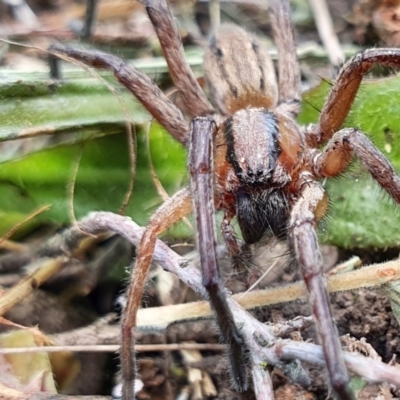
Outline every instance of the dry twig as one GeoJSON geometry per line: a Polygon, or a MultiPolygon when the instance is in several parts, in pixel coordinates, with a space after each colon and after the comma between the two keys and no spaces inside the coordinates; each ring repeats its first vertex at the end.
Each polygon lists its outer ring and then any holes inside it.
{"type": "MultiPolygon", "coordinates": [[[[229,296],[228,300],[237,324],[241,326],[253,358],[253,370],[257,372],[261,363],[267,362],[274,365],[283,360],[299,359],[301,361],[308,361],[318,365],[324,364],[324,360],[321,347],[313,344],[288,340],[276,339],[272,329],[256,320],[253,316],[244,310],[233,298],[229,296]]],[[[70,245],[77,244],[82,237],[82,231],[94,234],[106,230],[110,230],[121,235],[135,245],[137,245],[141,237],[143,230],[129,218],[105,212],[95,212],[79,222],[79,229],[73,228],[65,232],[65,237],[70,245]]],[[[174,252],[165,244],[158,239],[153,259],[165,269],[175,274],[185,283],[202,296],[206,295],[199,272],[196,268],[174,252]]],[[[388,365],[381,362],[357,355],[345,353],[344,356],[347,367],[352,371],[365,378],[374,382],[385,381],[400,387],[400,375],[397,368],[388,365]]],[[[381,265],[376,267],[379,271],[378,275],[371,276],[369,286],[379,278],[384,282],[396,279],[396,265],[398,270],[399,261],[386,264],[383,270],[381,265]]],[[[344,278],[345,274],[339,275],[330,279],[339,279],[341,283],[341,290],[349,290],[349,282],[354,284],[356,271],[351,273],[354,279],[344,278]]],[[[257,387],[256,389],[264,393],[266,388],[257,387]]],[[[269,381],[266,375],[267,381],[263,381],[263,385],[268,385],[269,381]]]]}
{"type": "MultiPolygon", "coordinates": [[[[285,360],[297,359],[322,365],[324,360],[320,346],[307,343],[280,339],[276,337],[276,330],[258,321],[250,314],[243,309],[236,299],[244,306],[250,308],[258,307],[278,301],[288,301],[306,296],[303,284],[297,283],[281,288],[277,288],[264,291],[251,292],[242,298],[240,294],[233,296],[228,300],[237,324],[241,326],[252,354],[253,372],[257,391],[264,394],[268,392],[270,384],[267,373],[261,368],[266,362],[273,365],[285,360]]],[[[60,247],[59,253],[72,252],[85,238],[85,232],[92,235],[109,230],[119,234],[136,246],[139,241],[144,230],[129,218],[106,212],[96,212],[81,220],[78,225],[67,230],[63,233],[57,242],[60,247]]],[[[347,290],[359,287],[365,287],[379,285],[400,279],[400,261],[394,261],[385,264],[372,266],[348,273],[336,275],[329,278],[328,286],[330,290],[347,290]]],[[[179,256],[165,244],[158,239],[153,259],[166,270],[175,274],[201,296],[205,296],[204,288],[201,282],[201,276],[199,270],[185,259],[179,256]]],[[[397,368],[366,357],[345,353],[345,360],[348,368],[366,379],[374,381],[385,381],[400,387],[400,375],[397,368]]],[[[208,303],[204,302],[199,302],[186,305],[167,306],[160,308],[163,315],[167,314],[164,310],[173,308],[174,321],[180,320],[176,310],[181,309],[183,320],[193,315],[186,308],[195,309],[195,317],[209,317],[211,313],[208,303]]],[[[159,310],[145,309],[138,314],[139,325],[153,325],[150,321],[155,321],[160,318],[159,310]],[[157,312],[157,319],[154,318],[153,312],[157,312]]],[[[161,322],[164,327],[173,321],[170,318],[161,322]]],[[[57,254],[56,245],[52,250],[57,254]]],[[[4,303],[4,297],[0,300],[4,303]]],[[[28,286],[32,287],[32,282],[28,286]]]]}
{"type": "Polygon", "coordinates": [[[344,55],[342,50],[331,19],[327,5],[325,0],[310,0],[310,4],[313,12],[317,27],[318,32],[320,36],[322,42],[327,52],[330,62],[335,66],[339,66],[343,64],[344,60],[344,55]]]}

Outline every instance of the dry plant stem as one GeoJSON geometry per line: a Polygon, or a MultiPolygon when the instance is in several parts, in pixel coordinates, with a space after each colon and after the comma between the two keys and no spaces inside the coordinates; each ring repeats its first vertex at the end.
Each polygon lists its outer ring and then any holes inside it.
{"type": "MultiPolygon", "coordinates": [[[[109,325],[109,323],[115,320],[115,315],[111,314],[92,324],[85,327],[62,333],[52,335],[51,338],[55,345],[60,346],[84,346],[88,349],[90,346],[105,345],[117,345],[120,341],[120,328],[117,324],[109,325]]],[[[300,331],[307,329],[313,325],[312,317],[305,317],[301,316],[291,320],[285,321],[281,323],[269,325],[275,337],[287,337],[292,331],[300,331]]],[[[139,314],[144,317],[143,320],[148,322],[149,318],[146,318],[147,311],[154,311],[151,308],[139,310],[139,314]]],[[[158,312],[157,317],[171,311],[162,307],[157,307],[158,312]]],[[[167,325],[162,325],[157,329],[164,329],[167,325]]],[[[197,303],[189,303],[195,307],[197,303]]],[[[150,326],[147,322],[146,329],[150,326]]],[[[142,331],[141,335],[146,334],[142,331]]],[[[202,346],[202,344],[196,344],[202,346]]]]}
{"type": "MultiPolygon", "coordinates": [[[[297,358],[304,361],[315,361],[319,366],[325,363],[321,347],[302,342],[294,342],[286,340],[278,340],[274,337],[272,329],[256,320],[249,314],[233,299],[228,296],[228,302],[234,316],[236,323],[241,325],[243,335],[252,354],[258,354],[259,358],[275,365],[283,355],[287,359],[297,358]]],[[[136,246],[140,240],[143,230],[129,218],[105,212],[99,212],[90,214],[79,223],[80,230],[72,228],[66,232],[65,236],[71,243],[82,237],[81,230],[94,234],[108,229],[120,234],[136,246]]],[[[203,286],[200,271],[180,257],[161,241],[157,241],[154,254],[154,261],[162,265],[164,269],[176,274],[181,280],[202,296],[206,298],[206,292],[203,286]]],[[[345,353],[344,358],[348,368],[373,381],[386,381],[395,385],[400,388],[400,375],[397,368],[375,361],[362,356],[356,356],[345,353]]],[[[386,266],[374,266],[379,271],[371,281],[371,286],[376,278],[380,278],[382,283],[398,279],[400,267],[398,262],[391,262],[387,271],[386,266]]],[[[355,281],[362,282],[360,271],[355,271],[350,273],[336,276],[329,279],[341,281],[340,287],[344,290],[350,289],[346,282],[347,274],[359,275],[355,281]]],[[[250,293],[242,300],[246,301],[247,297],[254,293],[250,293]]],[[[210,314],[210,307],[204,303],[204,307],[208,306],[208,311],[210,314]]],[[[258,307],[262,304],[254,302],[258,307]]],[[[300,289],[304,295],[304,289],[300,289]]]]}
{"type": "MultiPolygon", "coordinates": [[[[118,352],[121,346],[116,344],[114,345],[84,345],[62,346],[23,347],[13,348],[0,348],[0,354],[12,354],[31,353],[46,352],[51,353],[68,351],[75,352],[118,352]]],[[[138,352],[149,352],[186,350],[189,351],[221,351],[226,349],[226,345],[214,344],[184,343],[180,344],[165,344],[143,345],[136,345],[134,349],[138,352]]]]}
{"type": "Polygon", "coordinates": [[[27,222],[35,217],[41,213],[50,209],[52,205],[48,205],[41,207],[30,214],[22,221],[17,224],[9,231],[2,237],[0,239],[0,249],[1,247],[5,248],[3,244],[7,239],[11,236],[22,226],[27,222]]]}
{"type": "Polygon", "coordinates": [[[257,358],[253,359],[253,363],[252,376],[254,385],[254,389],[255,393],[257,399],[274,399],[274,395],[272,383],[270,376],[266,369],[264,367],[265,363],[257,357],[257,358]]]}
{"type": "MultiPolygon", "coordinates": [[[[368,357],[365,357],[355,353],[343,352],[346,365],[351,371],[371,382],[387,382],[393,384],[398,388],[400,387],[400,378],[399,369],[368,357]]],[[[320,346],[309,343],[283,340],[283,341],[277,343],[276,348],[277,354],[284,360],[293,360],[297,359],[321,366],[325,365],[324,355],[320,346]]]]}
{"type": "Polygon", "coordinates": [[[318,32],[320,36],[322,42],[327,51],[329,58],[330,62],[335,66],[340,66],[344,61],[344,55],[339,42],[338,38],[334,29],[333,23],[325,0],[309,0],[314,16],[317,27],[318,32]]]}
{"type": "Polygon", "coordinates": [[[204,395],[208,397],[216,397],[218,394],[217,389],[216,389],[212,380],[209,374],[203,372],[203,383],[202,387],[204,395]]]}
{"type": "Polygon", "coordinates": [[[215,33],[219,28],[221,23],[220,20],[220,1],[218,0],[210,0],[209,3],[209,9],[210,21],[211,29],[212,33],[215,33]]]}
{"type": "MultiPolygon", "coordinates": [[[[202,354],[197,350],[187,350],[185,349],[180,352],[186,365],[189,364],[188,373],[188,380],[191,385],[196,385],[198,388],[198,395],[192,397],[192,399],[203,399],[202,392],[208,397],[213,396],[217,396],[217,391],[208,373],[199,369],[191,367],[190,366],[191,363],[195,363],[201,361],[203,358],[202,354]]],[[[186,344],[191,344],[189,343],[183,343],[186,344]]]]}
{"type": "MultiPolygon", "coordinates": [[[[355,289],[379,287],[390,282],[400,280],[400,260],[395,260],[390,262],[364,267],[358,270],[337,275],[331,276],[327,279],[327,286],[330,293],[355,289]]],[[[151,326],[154,320],[161,326],[166,326],[172,323],[192,319],[209,318],[212,314],[211,308],[207,302],[203,301],[201,302],[191,303],[168,306],[157,308],[140,309],[138,315],[138,326],[151,326]]],[[[253,291],[245,294],[239,293],[232,296],[244,309],[252,309],[265,306],[304,299],[308,297],[307,291],[303,281],[270,289],[253,291]]],[[[276,325],[273,325],[271,329],[275,329],[276,325]]]]}
{"type": "Polygon", "coordinates": [[[65,257],[58,257],[54,259],[42,259],[36,262],[38,269],[30,276],[25,279],[14,287],[8,290],[4,295],[0,297],[0,315],[2,315],[12,308],[16,304],[31,293],[52,276],[63,268],[69,258],[65,257]]]}
{"type": "Polygon", "coordinates": [[[337,265],[326,274],[329,275],[333,275],[343,273],[349,271],[353,271],[353,270],[362,266],[362,262],[360,258],[357,256],[353,256],[348,260],[344,262],[337,265]]]}
{"type": "Polygon", "coordinates": [[[23,244],[15,242],[11,240],[4,239],[4,236],[0,241],[0,248],[10,252],[19,253],[27,252],[29,248],[30,247],[25,244],[23,244]]]}

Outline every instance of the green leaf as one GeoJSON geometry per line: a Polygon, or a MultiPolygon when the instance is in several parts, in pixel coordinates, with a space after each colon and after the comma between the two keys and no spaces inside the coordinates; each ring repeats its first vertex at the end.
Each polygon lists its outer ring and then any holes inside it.
{"type": "MultiPolygon", "coordinates": [[[[43,134],[57,135],[50,139],[49,145],[57,145],[61,143],[77,143],[93,137],[118,133],[124,130],[127,122],[139,124],[149,120],[148,114],[128,91],[120,89],[119,97],[107,88],[104,83],[90,75],[81,73],[77,78],[66,79],[64,83],[57,86],[42,74],[25,74],[8,72],[6,76],[4,72],[0,76],[0,141],[36,136],[43,134]],[[125,114],[123,108],[127,108],[125,114]]],[[[7,158],[3,152],[0,162],[18,156],[18,152],[7,158]]]]}
{"type": "Polygon", "coordinates": [[[364,379],[358,376],[355,376],[351,378],[349,385],[350,390],[352,391],[354,395],[355,395],[366,387],[367,383],[364,379]]]}
{"type": "MultiPolygon", "coordinates": [[[[0,141],[46,132],[52,135],[1,143],[0,162],[0,237],[28,216],[32,211],[45,204],[52,204],[51,209],[37,218],[33,226],[39,222],[54,222],[65,224],[70,223],[68,188],[72,182],[75,165],[82,154],[76,179],[73,205],[76,217],[80,218],[94,210],[108,210],[117,212],[121,206],[129,186],[130,176],[130,165],[126,129],[126,116],[122,108],[126,107],[129,120],[136,125],[137,141],[137,170],[132,200],[126,212],[141,224],[146,224],[149,215],[162,201],[155,188],[149,169],[149,158],[144,133],[140,127],[142,123],[151,119],[132,94],[120,87],[119,91],[124,103],[100,81],[82,73],[67,74],[68,79],[57,88],[41,74],[16,74],[6,78],[0,75],[0,141]]],[[[158,124],[152,124],[150,144],[157,174],[169,193],[173,194],[183,182],[186,156],[182,146],[174,141],[158,124]]]]}
{"type": "MultiPolygon", "coordinates": [[[[62,86],[56,88],[41,74],[10,74],[5,79],[4,72],[0,76],[0,140],[15,138],[25,132],[55,132],[50,135],[36,139],[39,144],[22,145],[24,141],[2,143],[0,174],[0,236],[34,210],[45,204],[53,204],[52,209],[40,217],[41,222],[69,223],[67,188],[71,182],[74,165],[83,147],[83,153],[76,182],[74,208],[78,219],[91,210],[118,211],[129,185],[129,162],[126,132],[126,116],[118,98],[105,87],[103,83],[85,73],[71,72],[62,86]]],[[[384,248],[400,245],[400,235],[398,214],[393,203],[363,171],[358,163],[340,178],[328,180],[326,187],[331,200],[330,212],[320,229],[322,241],[344,247],[367,247],[384,248]]],[[[374,142],[396,167],[400,169],[400,77],[368,82],[363,84],[345,126],[357,126],[369,134],[374,142]]],[[[117,86],[130,118],[137,128],[138,140],[137,173],[132,201],[127,211],[139,224],[146,224],[149,215],[162,201],[155,188],[150,172],[148,151],[144,134],[140,126],[151,119],[130,93],[117,86]]],[[[158,177],[171,196],[186,180],[186,152],[157,125],[153,123],[150,142],[152,160],[158,177]]],[[[303,111],[299,119],[302,124],[315,123],[331,85],[324,83],[304,96],[303,111]]],[[[115,78],[105,72],[100,75],[113,85],[117,85],[115,78]]]]}
{"type": "MultiPolygon", "coordinates": [[[[347,248],[381,248],[394,247],[400,245],[399,215],[397,207],[385,192],[369,176],[357,161],[349,171],[338,178],[328,180],[326,186],[331,202],[327,220],[320,228],[321,235],[324,242],[347,248]]],[[[345,122],[344,127],[357,127],[364,131],[381,151],[393,164],[396,169],[400,170],[400,76],[370,81],[362,85],[349,116],[345,122]]],[[[319,87],[311,91],[304,96],[303,109],[300,119],[302,125],[318,121],[319,112],[330,89],[329,83],[323,82],[319,87]]]]}
{"type": "MultiPolygon", "coordinates": [[[[70,222],[68,211],[69,206],[68,187],[72,181],[72,171],[82,150],[83,152],[75,184],[74,209],[76,217],[80,218],[94,210],[107,210],[117,212],[121,206],[129,186],[130,172],[130,163],[127,148],[127,138],[125,133],[90,140],[84,145],[63,146],[38,152],[14,162],[0,164],[0,189],[3,194],[0,201],[0,210],[11,220],[4,226],[0,226],[0,234],[9,229],[11,222],[15,223],[17,218],[11,218],[17,209],[21,218],[42,204],[52,204],[52,208],[39,218],[43,221],[56,221],[61,224],[70,222]]],[[[138,143],[137,172],[132,200],[126,212],[130,216],[141,225],[147,223],[147,216],[162,202],[156,191],[149,170],[148,157],[143,133],[140,133],[138,143]]],[[[185,166],[183,149],[174,144],[166,147],[158,164],[160,178],[168,191],[174,193],[177,188],[177,176],[182,174],[185,166]],[[179,156],[183,162],[178,161],[179,156]]],[[[160,153],[162,144],[172,140],[162,130],[153,128],[157,143],[151,138],[152,148],[160,153]]]]}

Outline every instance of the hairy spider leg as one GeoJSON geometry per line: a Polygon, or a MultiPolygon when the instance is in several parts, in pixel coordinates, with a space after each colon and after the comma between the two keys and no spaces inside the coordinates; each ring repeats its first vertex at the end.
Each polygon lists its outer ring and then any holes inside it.
{"type": "MultiPolygon", "coordinates": [[[[345,128],[334,134],[323,151],[316,150],[310,151],[310,163],[316,176],[322,178],[329,177],[335,177],[344,171],[351,161],[354,155],[358,156],[364,166],[381,187],[400,205],[400,179],[387,159],[361,131],[355,128],[345,128]]],[[[330,350],[324,346],[325,355],[329,369],[328,360],[332,357],[330,350]]],[[[323,327],[323,321],[318,321],[318,331],[323,327]]]]}
{"type": "Polygon", "coordinates": [[[392,48],[379,48],[375,49],[368,49],[361,52],[352,57],[342,68],[321,111],[318,124],[310,128],[307,139],[310,145],[316,146],[325,142],[331,138],[342,126],[350,110],[363,78],[371,69],[376,64],[396,68],[400,68],[400,49],[392,48]]]}
{"type": "MultiPolygon", "coordinates": [[[[315,146],[329,139],[341,126],[349,111],[363,76],[371,69],[374,63],[396,67],[400,66],[399,49],[372,49],[359,54],[351,59],[342,70],[321,113],[320,124],[305,131],[307,144],[315,146]]],[[[189,127],[182,114],[168,99],[147,76],[128,66],[117,58],[101,52],[90,53],[82,52],[75,57],[90,65],[111,69],[119,80],[138,97],[158,121],[171,132],[174,137],[184,145],[188,145],[189,135],[189,127]]],[[[300,76],[294,49],[293,33],[291,31],[287,2],[272,0],[271,10],[273,27],[279,54],[279,100],[275,102],[273,85],[268,100],[273,108],[277,104],[277,112],[297,114],[299,93],[300,76]],[[285,58],[286,48],[291,48],[290,54],[285,58]]],[[[353,135],[347,135],[344,142],[352,144],[337,145],[335,141],[330,142],[320,157],[316,149],[310,152],[316,161],[315,174],[320,176],[333,174],[344,169],[351,157],[352,150],[358,155],[377,181],[398,201],[399,195],[397,176],[390,178],[394,172],[386,176],[388,165],[370,151],[365,154],[365,149],[356,144],[360,141],[353,135]]],[[[181,58],[180,50],[173,50],[175,43],[166,56],[172,55],[171,67],[173,78],[178,87],[182,72],[188,83],[192,78],[188,77],[188,68],[178,69],[185,60],[181,58]],[[174,61],[179,65],[174,67],[174,61]]],[[[338,376],[332,378],[332,383],[338,392],[347,397],[347,392],[343,383],[346,379],[345,370],[339,361],[338,376]]],[[[326,354],[331,354],[330,347],[335,346],[335,330],[329,313],[324,313],[323,309],[330,308],[326,301],[320,310],[327,320],[331,320],[331,326],[326,328],[332,332],[324,336],[333,338],[323,346],[327,349],[326,354]]],[[[196,81],[193,94],[186,94],[188,100],[201,102],[200,112],[207,113],[209,106],[202,94],[198,95],[200,89],[196,81]]],[[[295,233],[298,231],[311,232],[309,246],[313,246],[312,231],[315,221],[311,224],[299,221],[299,230],[293,229],[293,242],[297,241],[295,233]]],[[[310,287],[314,286],[314,282],[318,282],[316,290],[311,289],[310,296],[312,305],[316,295],[322,292],[322,271],[315,279],[311,279],[310,287]]],[[[163,0],[148,0],[148,13],[152,6],[163,10],[163,0]]],[[[326,359],[329,368],[334,371],[335,358],[328,355],[326,359]]],[[[310,266],[304,264],[302,268],[303,272],[318,270],[318,265],[310,266]]],[[[73,51],[68,55],[69,50],[55,48],[60,52],[73,57],[73,51]]],[[[162,37],[167,38],[171,30],[167,27],[162,37]]],[[[295,256],[300,260],[302,247],[298,245],[299,253],[295,256]]],[[[267,83],[273,82],[274,78],[269,73],[267,83]]],[[[321,331],[321,321],[316,319],[317,328],[321,331]]],[[[185,95],[186,88],[183,84],[179,90],[185,95]]],[[[264,67],[259,58],[258,63],[260,70],[264,67]]],[[[176,40],[177,34],[173,32],[171,40],[176,40]]],[[[259,56],[257,45],[252,49],[259,56]]],[[[301,220],[303,214],[299,213],[297,220],[301,220]]],[[[162,18],[162,14],[153,21],[157,26],[157,18],[162,18]]],[[[242,98],[238,108],[244,106],[242,98]]],[[[319,248],[313,247],[316,255],[319,248]]],[[[317,206],[314,212],[319,213],[317,206]]],[[[164,48],[168,48],[168,43],[164,45],[164,48]]],[[[308,183],[302,189],[306,190],[308,183]]],[[[265,98],[261,101],[264,105],[265,98]]]]}
{"type": "Polygon", "coordinates": [[[337,330],[332,315],[329,296],[326,286],[323,270],[323,262],[316,233],[316,226],[318,221],[325,213],[328,203],[327,197],[321,185],[310,177],[308,172],[299,178],[298,187],[300,193],[296,204],[292,207],[289,229],[289,239],[304,279],[309,295],[309,299],[316,327],[321,343],[330,380],[332,387],[342,400],[349,400],[353,398],[348,388],[349,379],[342,353],[337,330]]]}
{"type": "Polygon", "coordinates": [[[192,117],[199,116],[205,116],[214,113],[214,110],[200,86],[191,69],[187,62],[182,43],[176,24],[169,8],[165,0],[141,0],[146,6],[146,10],[152,23],[160,42],[163,53],[168,65],[169,72],[175,86],[181,95],[186,108],[192,117]]]}
{"type": "Polygon", "coordinates": [[[213,152],[213,134],[216,128],[215,123],[210,117],[196,117],[192,123],[191,136],[189,152],[189,167],[191,179],[191,187],[197,230],[197,239],[204,286],[206,288],[211,305],[214,310],[223,340],[228,346],[232,380],[236,391],[246,391],[248,387],[248,381],[246,372],[247,348],[244,338],[235,324],[233,316],[227,301],[227,294],[220,280],[216,249],[216,237],[213,180],[214,175],[213,152]]]}
{"type": "Polygon", "coordinates": [[[301,78],[294,37],[293,28],[290,17],[290,7],[288,1],[276,0],[271,0],[269,5],[271,22],[274,40],[278,53],[278,84],[279,94],[278,111],[285,113],[290,113],[294,118],[298,115],[301,109],[301,78]]]}
{"type": "Polygon", "coordinates": [[[136,261],[133,269],[127,294],[127,303],[123,315],[122,326],[121,362],[123,382],[123,396],[124,400],[130,400],[134,398],[134,381],[136,372],[135,368],[134,341],[133,330],[136,325],[136,318],[146,283],[153,256],[157,236],[187,215],[192,211],[192,201],[190,191],[187,187],[178,192],[164,203],[160,207],[152,216],[140,241],[137,251],[136,261]]]}
{"type": "MultiPolygon", "coordinates": [[[[292,209],[289,227],[289,237],[291,246],[299,265],[310,296],[309,300],[313,313],[317,329],[323,348],[332,387],[344,399],[352,399],[347,387],[348,381],[348,374],[341,352],[341,348],[336,327],[332,315],[329,296],[327,292],[323,273],[322,260],[315,231],[317,220],[314,213],[327,201],[323,190],[317,182],[307,179],[307,183],[303,182],[300,176],[298,191],[300,191],[299,199],[292,209]]],[[[288,1],[272,0],[270,4],[271,20],[275,42],[278,52],[279,102],[276,112],[289,113],[295,118],[301,110],[301,83],[300,68],[298,63],[292,25],[290,19],[290,10],[288,1]]]]}
{"type": "Polygon", "coordinates": [[[387,159],[376,147],[364,133],[358,129],[354,128],[344,128],[332,136],[323,152],[314,155],[313,160],[314,173],[320,177],[334,177],[343,172],[350,162],[354,154],[360,159],[363,165],[377,182],[396,202],[400,204],[400,179],[393,167],[387,159]]]}
{"type": "Polygon", "coordinates": [[[118,57],[99,51],[91,51],[75,49],[59,44],[53,44],[49,50],[57,55],[66,56],[90,66],[101,69],[107,69],[113,72],[115,76],[144,106],[159,123],[179,142],[185,146],[189,136],[189,125],[182,113],[169,99],[161,89],[145,74],[136,68],[129,65],[118,57]]]}

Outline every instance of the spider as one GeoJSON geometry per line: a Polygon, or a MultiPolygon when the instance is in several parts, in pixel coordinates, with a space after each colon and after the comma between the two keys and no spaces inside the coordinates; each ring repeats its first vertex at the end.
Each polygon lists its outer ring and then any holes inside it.
{"type": "Polygon", "coordinates": [[[300,111],[300,74],[287,0],[271,0],[270,5],[271,23],[279,56],[277,80],[274,68],[267,52],[257,40],[241,28],[225,24],[211,39],[205,53],[204,67],[206,79],[216,108],[212,106],[198,84],[185,60],[182,44],[171,14],[164,0],[144,0],[149,17],[159,37],[172,79],[192,119],[190,124],[183,114],[147,76],[114,56],[96,51],[91,52],[54,45],[52,50],[98,68],[108,68],[139,99],[156,120],[168,130],[171,135],[189,150],[190,187],[182,189],[162,205],[152,216],[137,250],[137,257],[128,292],[128,302],[123,316],[121,362],[124,381],[124,399],[132,399],[135,370],[133,331],[157,236],[193,210],[196,216],[198,245],[204,284],[230,357],[231,375],[236,390],[243,391],[248,388],[246,366],[248,357],[246,343],[227,303],[227,295],[219,277],[215,246],[214,210],[223,212],[222,233],[234,265],[238,266],[245,258],[231,222],[236,216],[245,244],[253,244],[266,236],[286,239],[304,278],[319,338],[322,345],[331,386],[341,399],[352,399],[347,383],[349,379],[343,359],[322,270],[322,259],[317,241],[316,226],[328,208],[328,197],[320,181],[341,174],[356,155],[378,184],[396,201],[400,204],[400,180],[387,160],[364,134],[357,128],[340,129],[349,111],[364,75],[377,63],[393,67],[400,67],[400,50],[379,48],[364,51],[354,56],[343,66],[321,111],[318,123],[307,127],[299,127],[295,120],[300,111]]]}

